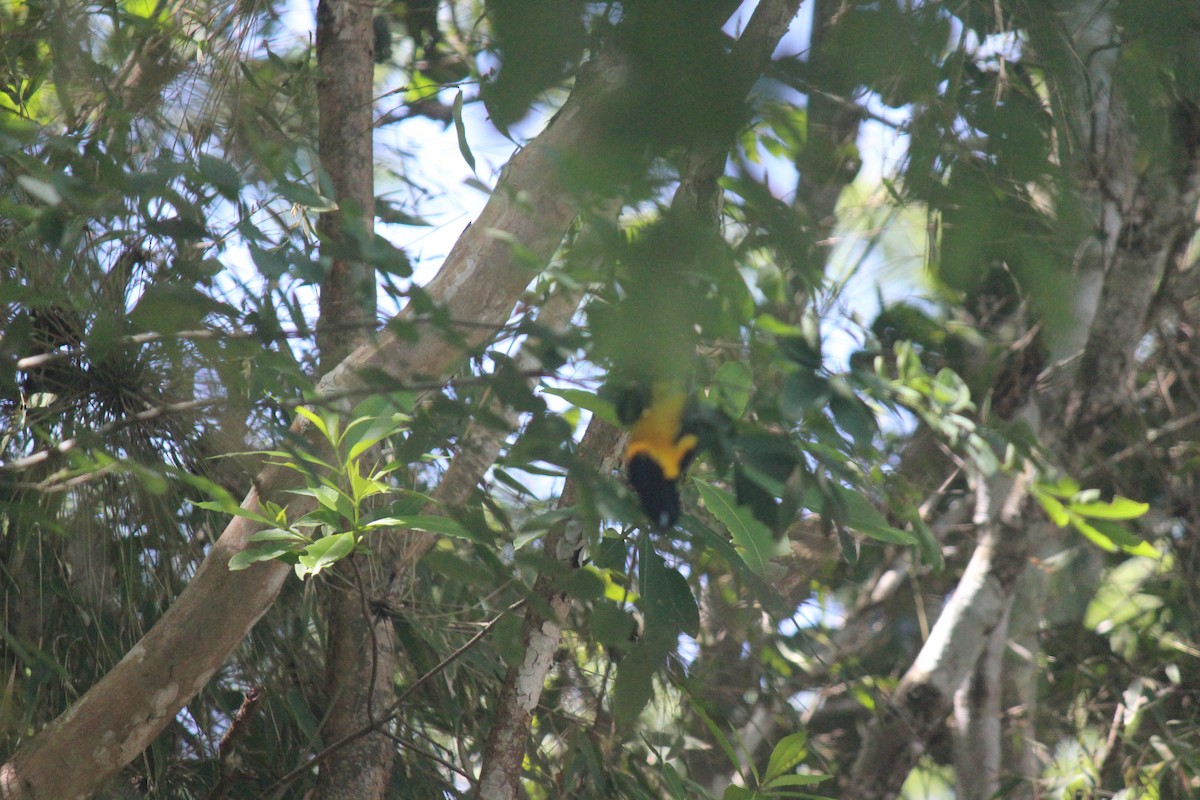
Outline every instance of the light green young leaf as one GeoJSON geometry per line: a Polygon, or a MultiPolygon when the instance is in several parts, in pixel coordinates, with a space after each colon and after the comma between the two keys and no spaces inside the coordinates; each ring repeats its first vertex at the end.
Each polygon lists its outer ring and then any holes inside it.
{"type": "Polygon", "coordinates": [[[289,490],[289,493],[298,495],[314,497],[321,506],[339,513],[350,510],[350,499],[334,487],[324,485],[315,487],[305,487],[289,490]]]}
{"type": "Polygon", "coordinates": [[[1111,520],[1130,520],[1143,516],[1149,509],[1149,504],[1137,502],[1121,496],[1115,496],[1111,502],[1070,503],[1069,507],[1071,511],[1086,517],[1111,520]]]}
{"type": "Polygon", "coordinates": [[[400,517],[386,517],[370,521],[364,525],[365,528],[392,527],[423,531],[481,543],[479,537],[455,520],[448,517],[433,515],[413,515],[400,517]]]}
{"type": "Polygon", "coordinates": [[[309,421],[328,441],[333,442],[329,428],[324,420],[316,413],[310,409],[304,406],[297,406],[296,413],[309,421]]]}
{"type": "Polygon", "coordinates": [[[347,461],[352,461],[381,441],[402,431],[405,427],[401,422],[391,417],[361,417],[355,419],[347,425],[342,436],[342,446],[349,448],[346,457],[347,461]]]}
{"type": "Polygon", "coordinates": [[[1040,489],[1036,485],[1033,489],[1033,494],[1045,511],[1052,523],[1058,527],[1065,527],[1070,521],[1070,515],[1064,505],[1050,493],[1040,489]]]}
{"type": "Polygon", "coordinates": [[[231,505],[224,501],[203,501],[194,503],[195,507],[241,517],[266,524],[273,524],[274,520],[256,511],[243,508],[236,503],[231,505]]]}
{"type": "Polygon", "coordinates": [[[324,536],[311,544],[299,555],[295,569],[297,576],[303,579],[309,575],[315,575],[324,569],[353,552],[356,542],[356,534],[352,531],[324,536]]]}

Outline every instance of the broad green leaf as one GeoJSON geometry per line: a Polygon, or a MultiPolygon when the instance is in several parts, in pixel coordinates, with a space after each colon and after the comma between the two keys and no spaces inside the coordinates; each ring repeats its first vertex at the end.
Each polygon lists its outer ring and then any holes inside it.
{"type": "Polygon", "coordinates": [[[719,555],[737,575],[769,613],[779,616],[787,616],[795,611],[774,588],[759,575],[751,570],[728,539],[694,517],[684,514],[679,521],[679,527],[692,536],[694,541],[701,543],[719,555]]]}
{"type": "Polygon", "coordinates": [[[732,419],[739,419],[746,409],[753,386],[753,371],[747,363],[740,361],[730,361],[720,365],[713,378],[710,398],[732,419]]]}
{"type": "Polygon", "coordinates": [[[761,330],[774,335],[779,336],[801,337],[805,334],[801,328],[795,325],[781,321],[776,317],[768,313],[764,313],[755,318],[755,326],[761,330]]]}
{"type": "Polygon", "coordinates": [[[309,421],[328,441],[333,442],[329,428],[321,416],[305,406],[297,406],[296,413],[309,421]]]}
{"type": "Polygon", "coordinates": [[[628,725],[634,722],[651,699],[653,692],[653,677],[665,661],[667,651],[651,642],[643,640],[629,650],[618,666],[613,691],[613,713],[618,725],[628,725]]]}
{"type": "Polygon", "coordinates": [[[795,421],[802,420],[807,412],[826,403],[829,398],[830,392],[828,380],[810,369],[793,369],[784,376],[779,403],[780,411],[788,418],[795,421]]]}
{"type": "Polygon", "coordinates": [[[697,480],[696,485],[706,508],[728,529],[742,558],[752,571],[760,575],[765,575],[767,563],[772,557],[786,553],[786,541],[776,541],[771,530],[754,517],[749,508],[738,506],[733,495],[705,482],[697,480]]]}
{"type": "Polygon", "coordinates": [[[593,638],[597,643],[608,646],[628,645],[636,630],[636,622],[633,616],[616,603],[600,601],[594,604],[590,618],[590,626],[593,638]]]}
{"type": "Polygon", "coordinates": [[[351,487],[351,498],[354,503],[360,505],[365,500],[371,497],[390,492],[391,488],[387,483],[362,475],[358,461],[349,463],[349,475],[351,487]]]}
{"type": "Polygon", "coordinates": [[[590,564],[583,567],[578,571],[587,571],[597,576],[603,583],[603,598],[619,603],[625,602],[630,603],[637,602],[639,596],[632,588],[614,578],[622,574],[615,570],[599,567],[590,564]]]}
{"type": "Polygon", "coordinates": [[[645,573],[643,600],[641,604],[645,617],[645,636],[676,640],[680,631],[694,637],[699,634],[699,610],[687,581],[677,569],[668,567],[661,556],[649,549],[642,567],[645,573]]]}
{"type": "Polygon", "coordinates": [[[1073,512],[1070,516],[1072,525],[1086,537],[1107,551],[1112,552],[1120,549],[1132,555],[1142,556],[1150,558],[1158,558],[1162,555],[1150,544],[1142,540],[1116,521],[1104,519],[1087,520],[1073,512]]]}
{"type": "Polygon", "coordinates": [[[303,579],[310,575],[315,575],[350,554],[354,549],[356,542],[356,534],[352,531],[324,536],[311,544],[299,555],[295,569],[297,576],[303,579]]]}
{"type": "Polygon", "coordinates": [[[1052,483],[1043,481],[1038,482],[1036,486],[1038,489],[1056,497],[1064,499],[1070,499],[1080,492],[1080,487],[1078,482],[1068,476],[1064,476],[1052,483]]]}
{"type": "Polygon", "coordinates": [[[399,421],[390,417],[358,417],[347,425],[342,437],[342,448],[348,448],[346,457],[347,461],[351,461],[359,457],[370,448],[381,441],[402,431],[404,427],[399,421]]]}
{"type": "Polygon", "coordinates": [[[894,544],[910,545],[918,543],[916,536],[910,532],[899,529],[889,525],[885,517],[859,492],[834,484],[831,488],[845,508],[846,512],[845,524],[852,529],[871,538],[894,544]]]}
{"type": "Polygon", "coordinates": [[[353,510],[350,499],[337,489],[330,486],[322,485],[314,487],[305,487],[289,490],[291,494],[313,497],[323,507],[334,511],[348,519],[353,517],[353,510]]]}
{"type": "Polygon", "coordinates": [[[241,179],[237,169],[230,163],[219,158],[202,154],[198,160],[198,168],[201,176],[216,188],[219,193],[228,200],[236,201],[241,187],[241,179]]]}
{"type": "Polygon", "coordinates": [[[866,449],[871,447],[878,428],[874,414],[864,402],[847,390],[846,392],[836,391],[831,394],[829,400],[830,410],[837,425],[849,434],[859,449],[866,449]]]}
{"type": "Polygon", "coordinates": [[[734,785],[729,785],[725,790],[722,796],[722,800],[758,800],[761,796],[756,792],[747,788],[734,785]]]}
{"type": "Polygon", "coordinates": [[[1163,605],[1162,598],[1138,591],[1156,575],[1161,567],[1159,562],[1151,558],[1135,557],[1129,559],[1110,570],[1096,592],[1085,613],[1084,624],[1088,629],[1105,633],[1163,605]]]}
{"type": "Polygon", "coordinates": [[[1064,527],[1069,523],[1071,518],[1066,508],[1051,492],[1041,490],[1036,485],[1033,490],[1033,494],[1046,512],[1052,523],[1058,527],[1064,527]]]}
{"type": "Polygon", "coordinates": [[[1086,517],[1111,520],[1129,520],[1141,517],[1149,510],[1149,504],[1137,502],[1125,497],[1117,496],[1110,502],[1071,503],[1068,507],[1071,511],[1086,517]]]}
{"type": "Polygon", "coordinates": [[[807,755],[807,732],[802,730],[783,737],[775,746],[771,753],[766,771],[763,777],[764,784],[769,787],[773,780],[793,770],[807,755]]]}

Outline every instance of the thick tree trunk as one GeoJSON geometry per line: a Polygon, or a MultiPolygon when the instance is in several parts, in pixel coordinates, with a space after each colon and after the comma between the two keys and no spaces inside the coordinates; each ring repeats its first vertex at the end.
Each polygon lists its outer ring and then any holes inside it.
{"type": "MultiPolygon", "coordinates": [[[[258,525],[240,517],[230,522],[184,592],[125,658],[73,706],[19,750],[0,769],[0,798],[7,800],[57,800],[86,797],[139,754],[207,682],[273,601],[292,568],[282,562],[261,562],[244,571],[230,572],[228,559],[245,548],[258,525]]],[[[445,308],[451,319],[467,319],[480,323],[463,331],[460,343],[432,334],[410,343],[385,330],[357,349],[322,380],[318,389],[326,396],[342,397],[364,389],[363,368],[375,369],[399,382],[445,376],[458,366],[464,347],[477,346],[508,320],[518,298],[533,276],[529,260],[549,261],[584,199],[564,175],[563,162],[592,153],[599,120],[608,113],[630,76],[613,64],[596,66],[546,130],[511,160],[500,184],[474,225],[465,231],[426,290],[432,302],[445,308]]],[[[269,466],[257,475],[242,507],[257,509],[261,498],[289,503],[289,510],[302,515],[309,508],[282,492],[295,486],[294,472],[269,466]]],[[[307,426],[297,422],[294,433],[306,434],[307,426]]]]}

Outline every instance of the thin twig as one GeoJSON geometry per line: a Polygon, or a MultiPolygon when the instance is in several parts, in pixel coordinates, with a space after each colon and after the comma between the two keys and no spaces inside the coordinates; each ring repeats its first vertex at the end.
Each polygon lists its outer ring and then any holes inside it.
{"type": "Polygon", "coordinates": [[[343,737],[327,746],[304,763],[285,774],[267,790],[277,796],[291,783],[307,771],[316,766],[342,747],[380,728],[396,718],[404,703],[419,686],[438,674],[472,648],[494,627],[507,615],[519,609],[525,605],[527,599],[523,598],[510,605],[494,618],[483,625],[479,631],[458,648],[449,654],[436,665],[418,678],[399,695],[383,717],[343,737]]]}

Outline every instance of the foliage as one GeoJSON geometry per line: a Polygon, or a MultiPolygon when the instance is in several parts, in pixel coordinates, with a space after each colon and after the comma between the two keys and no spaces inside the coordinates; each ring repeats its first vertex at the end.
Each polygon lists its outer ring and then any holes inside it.
{"type": "MultiPolygon", "coordinates": [[[[224,767],[219,743],[251,687],[267,697],[241,742],[242,778],[229,797],[303,796],[324,749],[323,604],[337,561],[367,551],[374,571],[395,566],[366,544],[426,531],[438,543],[407,571],[407,593],[363,608],[391,619],[402,660],[393,681],[400,701],[379,722],[397,743],[393,797],[470,797],[496,717],[504,673],[525,660],[521,609],[546,610],[546,582],[571,605],[537,712],[521,775],[529,797],[719,797],[731,799],[838,796],[868,723],[923,646],[975,543],[970,507],[989,480],[1034,475],[1031,492],[1053,527],[1030,558],[1047,586],[1031,622],[1037,704],[1026,723],[1047,788],[1188,797],[1200,780],[1195,477],[1200,382],[1194,297],[1170,293],[1195,267],[1173,271],[1135,354],[1128,405],[1087,442],[1093,462],[1072,461],[1075,445],[1040,434],[1025,412],[1055,373],[1050,353],[1073,334],[1078,254],[1093,248],[1094,181],[1078,173],[1072,42],[1034,3],[819,3],[819,35],[799,30],[806,57],[779,56],[747,99],[714,89],[736,81],[720,26],[738,4],[519,2],[386,3],[379,10],[379,230],[321,242],[315,216],[336,206],[315,153],[314,53],[285,26],[282,4],[119,3],[79,7],[29,0],[0,6],[0,563],[4,584],[0,754],[11,755],[117,663],[183,590],[231,515],[262,526],[229,569],[283,559],[297,575],[235,655],[127,772],[141,796],[183,799],[209,791],[224,767]],[[472,320],[453,319],[422,289],[420,247],[397,247],[398,231],[427,223],[435,171],[389,133],[454,125],[445,163],[467,161],[474,186],[486,181],[480,105],[500,133],[518,140],[591,81],[595,57],[620,47],[637,89],[579,162],[563,157],[566,191],[585,208],[550,267],[532,263],[530,290],[507,327],[465,356],[454,379],[404,386],[372,373],[363,397],[325,397],[316,392],[313,297],[335,257],[369,263],[399,316],[386,326],[402,342],[434,337],[459,346],[472,320]],[[679,530],[652,532],[621,476],[587,462],[575,441],[588,420],[620,421],[623,390],[667,378],[689,386],[704,453],[685,482],[679,530]],[[693,178],[691,155],[714,139],[731,144],[715,219],[671,198],[693,178]],[[480,434],[499,440],[499,455],[461,503],[436,500],[453,464],[480,434]],[[262,466],[298,474],[293,503],[240,504],[262,466]],[[898,169],[864,175],[865,127],[906,137],[898,169]],[[890,268],[914,218],[927,234],[927,270],[890,268]],[[571,327],[542,320],[550,297],[567,290],[587,295],[571,327]],[[546,543],[573,522],[587,530],[576,564],[563,563],[546,543]],[[595,197],[620,200],[620,222],[595,197]],[[575,502],[555,502],[567,481],[575,502]]],[[[1186,173],[1195,131],[1197,13],[1183,1],[1116,2],[1117,81],[1129,91],[1139,176],[1186,173]]],[[[929,759],[951,764],[950,748],[932,741],[929,759]]]]}

